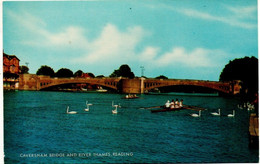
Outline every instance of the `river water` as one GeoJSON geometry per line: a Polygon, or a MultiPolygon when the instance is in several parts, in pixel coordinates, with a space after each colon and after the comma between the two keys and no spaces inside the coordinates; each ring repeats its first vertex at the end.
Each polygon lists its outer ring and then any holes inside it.
{"type": "Polygon", "coordinates": [[[199,163],[205,162],[216,163],[224,162],[233,163],[258,162],[259,151],[248,148],[248,123],[249,114],[246,109],[238,109],[236,105],[240,102],[238,98],[223,97],[211,95],[187,95],[183,94],[147,95],[140,95],[140,99],[122,99],[123,94],[103,93],[56,92],[32,91],[4,91],[4,142],[5,162],[8,163],[148,163],[169,162],[173,163],[177,162],[188,163],[192,162],[199,163]],[[183,110],[174,112],[152,113],[147,109],[143,109],[143,107],[157,106],[164,104],[167,100],[176,99],[184,99],[184,104],[198,106],[208,109],[203,111],[201,117],[195,118],[189,115],[198,111],[188,110],[183,110]],[[112,101],[116,104],[122,105],[118,110],[118,114],[112,114],[112,101]],[[76,114],[66,114],[66,109],[68,105],[71,110],[79,112],[76,114]],[[90,112],[83,111],[86,107],[86,101],[93,104],[90,108],[90,112]],[[221,116],[212,116],[210,112],[217,112],[218,108],[221,108],[221,116]],[[232,113],[232,109],[236,111],[234,119],[225,116],[232,113]]]}

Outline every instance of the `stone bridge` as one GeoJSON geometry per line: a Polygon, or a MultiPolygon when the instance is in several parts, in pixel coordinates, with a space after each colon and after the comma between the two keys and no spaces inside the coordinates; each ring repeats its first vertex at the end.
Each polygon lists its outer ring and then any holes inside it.
{"type": "Polygon", "coordinates": [[[94,85],[98,85],[112,89],[113,89],[121,93],[143,93],[152,89],[157,88],[170,86],[179,85],[199,86],[209,88],[221,92],[234,95],[240,93],[241,86],[240,85],[240,81],[221,82],[213,81],[196,80],[164,79],[157,79],[135,78],[136,79],[118,78],[51,78],[48,76],[41,76],[43,75],[38,76],[34,74],[24,74],[19,76],[19,90],[42,90],[54,86],[65,84],[86,84],[86,83],[94,85]]]}

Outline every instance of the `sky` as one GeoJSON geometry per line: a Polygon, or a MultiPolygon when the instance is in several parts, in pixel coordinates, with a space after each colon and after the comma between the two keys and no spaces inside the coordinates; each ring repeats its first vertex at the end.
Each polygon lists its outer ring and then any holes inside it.
{"type": "Polygon", "coordinates": [[[172,79],[193,79],[218,81],[221,71],[230,60],[247,56],[254,56],[258,58],[257,0],[168,0],[132,0],[118,1],[114,0],[100,1],[3,1],[3,46],[4,52],[10,55],[16,55],[20,60],[20,65],[28,65],[30,73],[35,74],[42,65],[50,66],[55,72],[62,68],[67,68],[75,72],[80,70],[98,75],[108,76],[123,64],[127,64],[136,76],[141,76],[141,67],[144,67],[144,77],[155,77],[162,75],[172,79]]]}

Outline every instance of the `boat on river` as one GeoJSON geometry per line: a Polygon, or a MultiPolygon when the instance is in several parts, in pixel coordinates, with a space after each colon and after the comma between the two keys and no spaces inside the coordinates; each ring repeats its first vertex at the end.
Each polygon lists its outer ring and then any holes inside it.
{"type": "Polygon", "coordinates": [[[125,96],[124,95],[123,99],[133,99],[140,98],[138,96],[134,94],[134,95],[129,94],[125,96]]]}
{"type": "Polygon", "coordinates": [[[168,112],[181,110],[186,109],[190,109],[187,107],[180,107],[178,108],[166,108],[154,110],[151,110],[152,113],[163,112],[168,112]]]}
{"type": "Polygon", "coordinates": [[[95,91],[100,92],[107,92],[107,89],[102,89],[104,88],[100,87],[95,91]]]}
{"type": "Polygon", "coordinates": [[[98,89],[95,91],[100,92],[107,92],[107,90],[105,89],[98,89]]]}

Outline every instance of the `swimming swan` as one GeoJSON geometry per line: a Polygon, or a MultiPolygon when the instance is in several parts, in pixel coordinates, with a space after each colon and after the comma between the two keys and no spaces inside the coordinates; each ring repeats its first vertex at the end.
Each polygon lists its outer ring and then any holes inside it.
{"type": "Polygon", "coordinates": [[[76,114],[78,112],[74,111],[69,111],[69,105],[67,108],[67,114],[76,114]]]}
{"type": "Polygon", "coordinates": [[[234,117],[235,115],[235,110],[233,110],[233,114],[229,114],[226,116],[230,117],[234,117]]]}
{"type": "Polygon", "coordinates": [[[92,104],[88,104],[88,101],[86,101],[86,103],[87,109],[86,107],[85,111],[89,111],[89,106],[94,105],[92,104]]]}
{"type": "Polygon", "coordinates": [[[218,109],[218,113],[216,112],[211,113],[211,114],[216,116],[220,116],[220,109],[218,109]]]}
{"type": "MultiPolygon", "coordinates": [[[[113,100],[112,103],[112,107],[115,107],[114,102],[113,100]]],[[[120,102],[118,105],[119,108],[121,108],[120,102]]]]}
{"type": "Polygon", "coordinates": [[[190,115],[193,117],[200,117],[201,115],[201,110],[199,110],[199,114],[194,113],[190,115]]]}
{"type": "Polygon", "coordinates": [[[114,105],[115,109],[113,111],[112,109],[112,114],[117,114],[117,109],[118,105],[114,105]]]}

